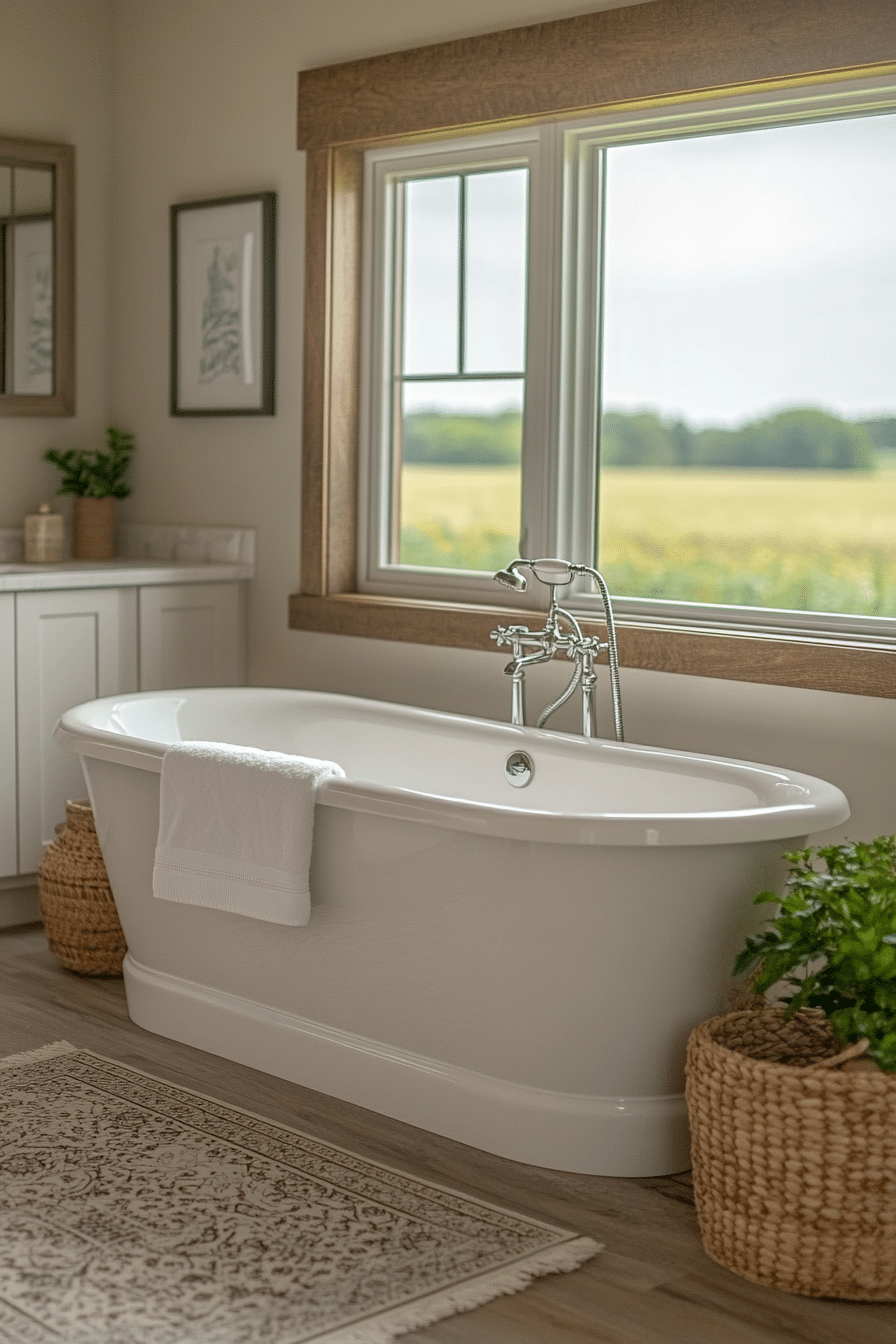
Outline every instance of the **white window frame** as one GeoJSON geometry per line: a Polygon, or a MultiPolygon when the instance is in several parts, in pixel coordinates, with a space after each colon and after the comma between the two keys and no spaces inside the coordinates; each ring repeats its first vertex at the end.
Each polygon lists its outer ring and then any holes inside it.
{"type": "MultiPolygon", "coordinates": [[[[557,322],[548,309],[555,294],[557,206],[547,185],[559,142],[557,127],[543,126],[404,147],[368,151],[365,157],[362,274],[371,278],[363,289],[360,418],[358,590],[397,596],[481,601],[491,599],[493,586],[489,575],[395,565],[385,562],[391,488],[389,451],[392,387],[393,299],[396,289],[392,186],[395,182],[480,168],[529,168],[529,252],[522,460],[522,518],[550,518],[551,453],[547,438],[553,418],[549,408],[551,339],[557,322]]],[[[532,529],[527,537],[523,526],[522,542],[541,553],[552,548],[553,541],[548,530],[532,529]]]]}
{"type": "MultiPolygon", "coordinates": [[[[599,289],[602,150],[614,145],[728,132],[740,128],[785,125],[896,111],[896,76],[883,76],[695,101],[677,100],[650,109],[548,123],[518,130],[372,150],[365,153],[362,273],[365,277],[362,305],[358,592],[435,600],[494,602],[496,591],[490,575],[382,564],[382,540],[389,497],[385,451],[390,325],[387,306],[395,284],[390,264],[389,184],[397,178],[438,175],[483,164],[530,167],[529,272],[520,555],[557,554],[593,565],[597,517],[599,454],[601,303],[599,289]]],[[[614,596],[614,611],[640,624],[705,629],[857,635],[872,642],[896,636],[896,619],[614,596]]],[[[585,615],[600,615],[599,599],[579,584],[566,603],[585,615]]],[[[519,604],[532,607],[539,597],[534,584],[519,604]]]]}

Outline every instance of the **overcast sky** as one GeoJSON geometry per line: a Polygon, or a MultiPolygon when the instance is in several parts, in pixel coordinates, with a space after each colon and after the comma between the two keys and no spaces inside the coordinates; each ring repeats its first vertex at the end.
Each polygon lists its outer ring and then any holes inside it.
{"type": "Polygon", "coordinates": [[[649,406],[698,424],[733,424],[787,405],[817,405],[850,417],[896,411],[896,116],[889,115],[610,149],[608,157],[604,389],[605,404],[626,408],[649,406]]]}
{"type": "MultiPolygon", "coordinates": [[[[693,426],[737,424],[790,405],[818,406],[848,417],[896,413],[896,114],[766,129],[612,148],[608,151],[604,325],[604,405],[618,409],[650,409],[686,420],[693,426]]],[[[518,368],[522,305],[525,192],[521,172],[503,172],[470,179],[468,368],[487,368],[491,349],[496,369],[518,368]]],[[[457,178],[409,184],[405,372],[446,372],[457,367],[457,178]]],[[[407,385],[406,406],[492,407],[520,402],[520,385],[429,385],[407,385]]]]}

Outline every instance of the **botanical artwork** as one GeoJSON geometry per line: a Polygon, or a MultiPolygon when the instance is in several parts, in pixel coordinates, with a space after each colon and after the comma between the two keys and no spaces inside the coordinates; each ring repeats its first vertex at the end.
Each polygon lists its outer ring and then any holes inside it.
{"type": "Polygon", "coordinates": [[[243,273],[243,241],[240,237],[199,243],[196,247],[197,272],[200,278],[201,310],[199,337],[200,345],[198,378],[200,383],[212,384],[227,380],[248,381],[245,376],[243,295],[246,283],[243,273]]]}
{"type": "Polygon", "coordinates": [[[28,329],[27,338],[29,382],[34,386],[39,379],[52,379],[53,357],[53,320],[52,257],[49,252],[33,253],[28,260],[27,295],[28,329]]]}
{"type": "Polygon", "coordinates": [[[172,206],[172,371],[171,406],[173,415],[274,414],[274,192],[172,206]]]}

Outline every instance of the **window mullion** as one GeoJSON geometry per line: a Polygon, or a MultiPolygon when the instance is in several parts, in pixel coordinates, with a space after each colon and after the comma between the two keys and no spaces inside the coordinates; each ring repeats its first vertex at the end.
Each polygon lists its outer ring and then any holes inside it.
{"type": "Polygon", "coordinates": [[[460,174],[459,181],[458,221],[458,350],[458,374],[462,376],[466,370],[465,336],[466,332],[466,243],[467,205],[466,174],[460,174]]]}
{"type": "Polygon", "coordinates": [[[571,136],[563,148],[562,250],[557,358],[558,420],[557,484],[555,510],[557,551],[565,557],[589,565],[594,563],[600,356],[600,269],[602,250],[602,166],[600,154],[571,136]]]}
{"type": "Polygon", "coordinates": [[[391,242],[392,264],[392,337],[390,350],[388,432],[392,450],[388,460],[388,502],[387,563],[398,564],[400,554],[400,489],[403,454],[402,375],[404,367],[405,310],[404,258],[407,223],[407,196],[404,182],[399,180],[394,184],[394,223],[391,242]]]}
{"type": "MultiPolygon", "coordinates": [[[[559,306],[557,239],[561,201],[557,127],[543,126],[530,161],[528,230],[527,363],[522,460],[522,487],[520,553],[528,556],[549,554],[556,550],[556,455],[558,450],[557,383],[559,368],[557,329],[559,306]]],[[[540,605],[548,590],[533,592],[534,585],[525,596],[531,605],[540,605]]]]}

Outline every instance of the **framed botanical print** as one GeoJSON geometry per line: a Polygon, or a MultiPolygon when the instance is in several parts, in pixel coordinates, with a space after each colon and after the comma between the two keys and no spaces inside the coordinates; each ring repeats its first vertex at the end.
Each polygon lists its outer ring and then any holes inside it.
{"type": "Polygon", "coordinates": [[[274,336],[275,192],[258,194],[173,205],[171,209],[171,413],[175,415],[274,415],[274,336]]]}

